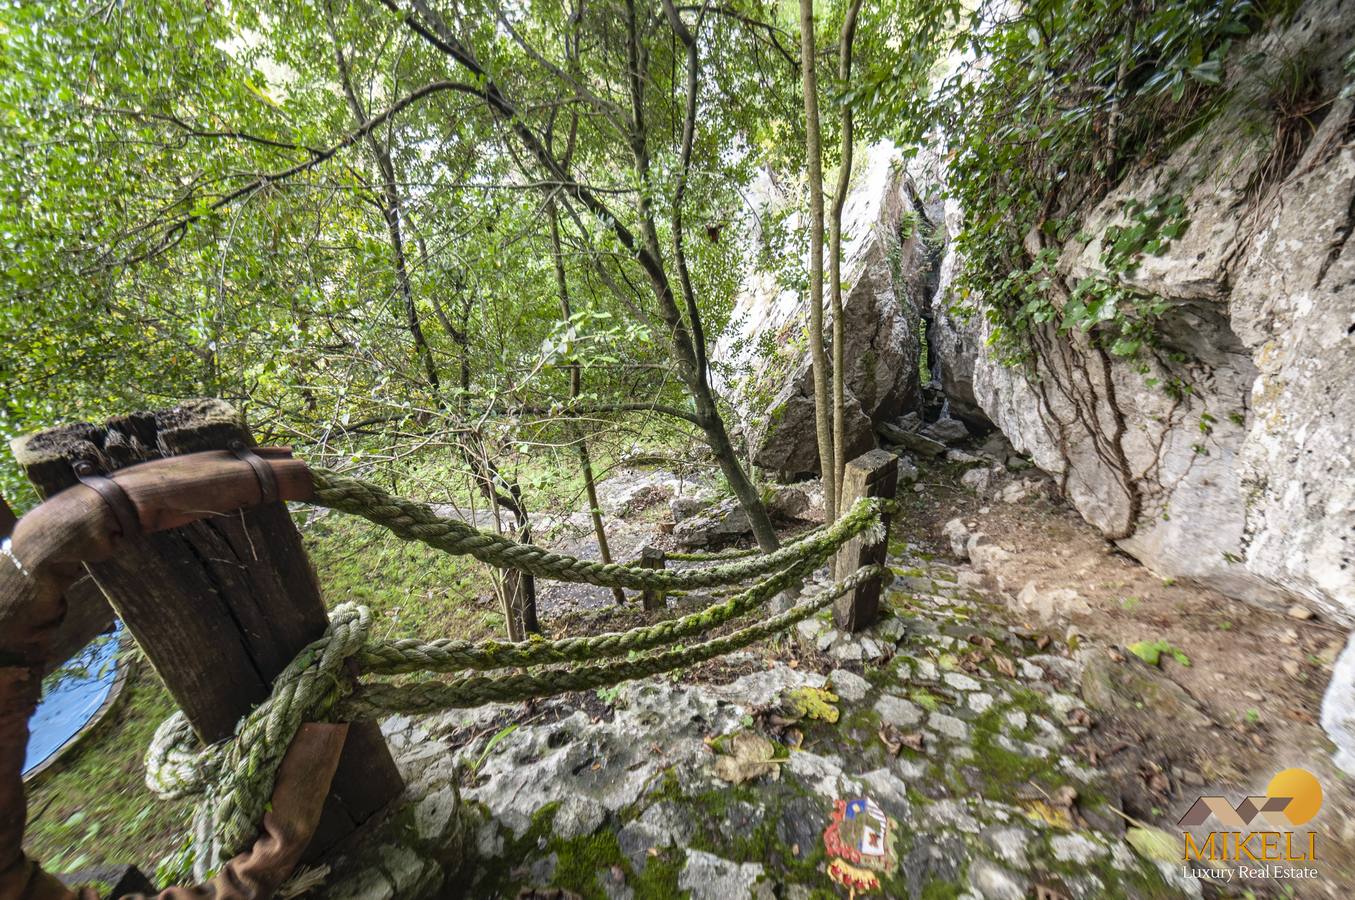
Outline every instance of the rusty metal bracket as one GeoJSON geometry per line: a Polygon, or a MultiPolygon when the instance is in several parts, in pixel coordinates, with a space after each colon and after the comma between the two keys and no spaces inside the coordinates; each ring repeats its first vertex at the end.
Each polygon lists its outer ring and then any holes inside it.
{"type": "Polygon", "coordinates": [[[266,504],[279,501],[279,495],[277,482],[271,466],[241,440],[235,439],[227,446],[236,458],[250,465],[259,483],[261,492],[261,503],[266,504]]]}
{"type": "Polygon", "coordinates": [[[139,517],[134,506],[128,496],[116,482],[109,478],[98,474],[93,464],[87,460],[79,460],[72,464],[73,471],[80,483],[94,490],[101,497],[111,510],[120,530],[122,537],[128,538],[141,534],[142,530],[139,517]]]}

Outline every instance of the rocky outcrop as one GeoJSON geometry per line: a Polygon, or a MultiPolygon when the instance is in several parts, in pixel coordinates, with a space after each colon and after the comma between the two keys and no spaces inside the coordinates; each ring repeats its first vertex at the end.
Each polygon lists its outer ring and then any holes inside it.
{"type": "MultiPolygon", "coordinates": [[[[1280,609],[1300,599],[1333,622],[1355,622],[1355,433],[1348,414],[1355,402],[1355,246],[1348,239],[1355,224],[1355,124],[1342,61],[1355,41],[1336,0],[1306,3],[1289,25],[1257,39],[1229,74],[1227,106],[1163,162],[1133,170],[1112,193],[1083,213],[1079,236],[1061,247],[1057,269],[1065,290],[1083,279],[1107,279],[1162,299],[1168,308],[1155,327],[1163,346],[1133,359],[1113,356],[1080,334],[1038,334],[1036,358],[1024,367],[1005,366],[985,349],[991,327],[980,314],[963,323],[950,316],[945,282],[933,302],[943,381],[963,401],[971,397],[1017,448],[1059,479],[1064,493],[1090,523],[1162,576],[1193,579],[1239,598],[1280,609]],[[1126,224],[1126,204],[1183,197],[1188,228],[1159,255],[1147,255],[1128,273],[1107,271],[1101,241],[1109,226],[1126,224]],[[1273,94],[1298,58],[1320,103],[1313,115],[1295,120],[1273,94]]],[[[956,270],[953,253],[943,264],[943,280],[956,270]]],[[[953,232],[957,209],[946,216],[953,232]]]]}
{"type": "MultiPolygon", "coordinates": [[[[1064,491],[1088,521],[1163,576],[1192,578],[1254,602],[1278,606],[1301,598],[1335,621],[1349,623],[1355,615],[1355,438],[1346,412],[1355,400],[1355,248],[1346,242],[1355,219],[1355,151],[1350,147],[1352,99],[1338,97],[1344,82],[1341,61],[1353,42],[1329,2],[1309,3],[1289,27],[1262,39],[1263,63],[1232,73],[1230,106],[1161,164],[1135,172],[1084,216],[1080,236],[1062,247],[1058,268],[1066,287],[1086,278],[1112,279],[1165,300],[1169,309],[1156,327],[1164,345],[1158,353],[1124,360],[1097,348],[1082,334],[1041,336],[1043,347],[1030,369],[1005,366],[984,350],[990,327],[981,315],[962,323],[947,314],[946,289],[938,291],[934,312],[944,339],[935,342],[947,388],[974,400],[1022,452],[1062,480],[1064,491]],[[1101,237],[1109,226],[1126,224],[1125,205],[1174,195],[1184,198],[1188,229],[1159,256],[1145,256],[1131,273],[1110,273],[1102,261],[1101,237]],[[1302,52],[1329,103],[1299,153],[1277,160],[1273,135],[1284,123],[1256,120],[1281,115],[1265,100],[1279,68],[1302,52]]],[[[943,265],[943,279],[955,270],[953,254],[943,265]]]]}
{"type": "MultiPolygon", "coordinates": [[[[919,326],[935,269],[917,191],[899,153],[889,146],[873,147],[861,160],[844,212],[844,294],[848,459],[875,447],[873,425],[896,416],[916,403],[918,390],[919,326]]],[[[818,472],[811,370],[805,329],[808,313],[802,290],[786,286],[788,274],[757,270],[739,293],[729,328],[716,344],[712,357],[728,371],[739,373],[736,380],[719,385],[733,399],[754,463],[789,478],[818,472]]],[[[763,201],[760,221],[767,222],[783,214],[791,199],[764,182],[757,191],[763,201]]],[[[770,240],[770,225],[759,226],[756,241],[770,240]]],[[[800,225],[792,213],[785,226],[792,234],[800,225]]]]}

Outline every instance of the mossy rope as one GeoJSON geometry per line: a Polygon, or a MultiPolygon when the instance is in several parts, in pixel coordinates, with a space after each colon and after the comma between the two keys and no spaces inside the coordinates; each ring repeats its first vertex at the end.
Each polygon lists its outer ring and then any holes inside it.
{"type": "Polygon", "coordinates": [[[146,784],[159,795],[169,798],[202,795],[194,814],[195,876],[202,879],[252,842],[270,798],[277,769],[299,726],[306,721],[344,721],[398,712],[417,713],[510,702],[611,685],[708,660],[752,644],[809,617],[869,579],[891,577],[886,566],[865,566],[767,620],[695,645],[636,655],[721,626],[805,580],[850,538],[871,531],[871,540],[883,539],[882,518],[894,509],[894,500],[863,498],[843,517],[770,554],[745,557],[714,556],[737,561],[701,569],[655,570],[579,559],[515,541],[433,513],[427,505],[392,496],[373,484],[314,468],[315,504],[367,518],[403,538],[494,565],[565,581],[637,589],[670,589],[722,586],[766,575],[759,583],[699,612],[623,632],[514,643],[408,639],[371,641],[371,613],[366,607],[345,603],[334,609],[326,634],[303,649],[275,680],[270,696],[241,720],[233,739],[202,748],[181,711],[159,726],[146,756],[146,784]],[[357,676],[523,668],[564,663],[576,667],[463,676],[449,681],[426,679],[406,684],[358,683],[357,676]],[[357,675],[345,663],[355,662],[357,675]]]}

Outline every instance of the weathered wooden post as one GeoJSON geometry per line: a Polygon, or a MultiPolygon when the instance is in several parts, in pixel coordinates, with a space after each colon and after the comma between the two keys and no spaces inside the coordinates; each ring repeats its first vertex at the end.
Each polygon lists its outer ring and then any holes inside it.
{"type": "MultiPolygon", "coordinates": [[[[842,510],[847,510],[860,499],[866,497],[894,498],[897,489],[898,457],[887,451],[877,448],[846,463],[842,493],[842,510]]],[[[837,628],[850,632],[862,630],[877,619],[882,588],[881,579],[873,578],[834,601],[834,617],[837,628]]],[[[870,540],[867,534],[857,535],[845,543],[834,558],[834,570],[836,578],[844,578],[863,566],[884,563],[887,558],[889,515],[883,517],[884,535],[877,540],[870,540]]]]}
{"type": "MultiPolygon", "coordinates": [[[[646,569],[663,570],[666,565],[666,555],[662,549],[649,545],[642,547],[639,566],[646,569]]],[[[641,593],[642,608],[646,610],[659,610],[666,609],[665,595],[662,591],[646,590],[641,593]]]]}
{"type": "MultiPolygon", "coordinates": [[[[322,635],[329,621],[316,578],[285,504],[276,501],[204,519],[173,530],[132,536],[114,559],[86,566],[200,736],[207,743],[230,737],[238,720],[268,695],[272,681],[306,644],[322,635]]],[[[266,497],[272,472],[250,448],[255,444],[240,414],[221,400],[195,400],[166,411],[131,413],[98,426],[85,423],[62,426],[17,439],[11,444],[16,458],[44,498],[82,481],[98,490],[100,477],[145,460],[211,450],[230,450],[254,466],[266,497]]],[[[379,814],[403,789],[403,781],[375,722],[359,722],[351,726],[322,818],[304,858],[315,859],[379,814]]]]}

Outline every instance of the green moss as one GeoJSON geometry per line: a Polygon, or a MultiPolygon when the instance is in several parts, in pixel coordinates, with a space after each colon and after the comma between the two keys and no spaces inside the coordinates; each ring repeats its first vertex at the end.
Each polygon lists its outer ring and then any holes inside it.
{"type": "Polygon", "coordinates": [[[938,710],[940,705],[939,699],[934,695],[924,689],[919,688],[909,692],[909,699],[918,706],[930,712],[934,712],[938,710]]]}
{"type": "Polygon", "coordinates": [[[669,900],[676,897],[684,897],[688,894],[679,891],[679,878],[685,859],[685,851],[679,848],[667,847],[648,857],[642,870],[627,881],[638,900],[669,900]]]}
{"type": "Polygon", "coordinates": [[[597,877],[617,865],[629,876],[629,862],[621,852],[615,832],[604,828],[597,833],[566,840],[554,839],[549,842],[549,849],[557,854],[558,862],[552,881],[553,886],[574,891],[585,897],[606,897],[597,877]]]}
{"type": "Polygon", "coordinates": [[[937,880],[932,880],[924,887],[920,896],[922,900],[953,900],[963,894],[963,889],[959,884],[937,880]]]}

